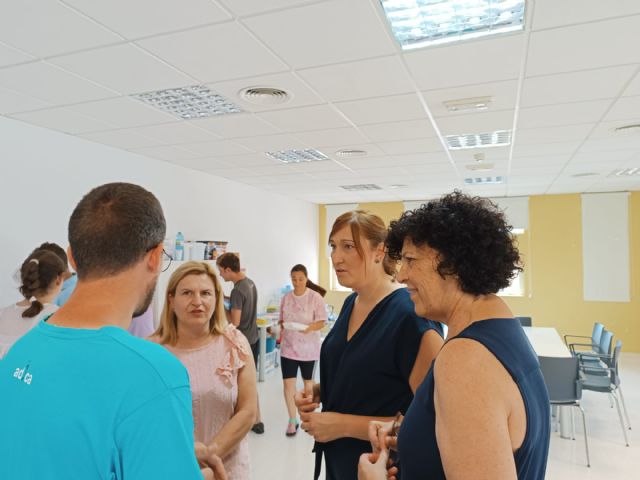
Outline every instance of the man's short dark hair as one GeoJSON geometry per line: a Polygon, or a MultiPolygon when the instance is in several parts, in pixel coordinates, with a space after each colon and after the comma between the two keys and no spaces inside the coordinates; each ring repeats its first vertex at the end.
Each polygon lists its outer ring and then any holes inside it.
{"type": "Polygon", "coordinates": [[[240,264],[239,257],[234,253],[229,252],[225,253],[218,257],[216,263],[219,268],[229,268],[236,273],[240,272],[240,264]]]}
{"type": "Polygon", "coordinates": [[[166,231],[166,223],[160,203],[152,193],[137,185],[128,183],[110,183],[95,188],[83,197],[74,210],[70,218],[68,229],[69,241],[76,265],[77,274],[80,279],[101,277],[118,274],[137,263],[146,253],[163,241],[166,231]]]}

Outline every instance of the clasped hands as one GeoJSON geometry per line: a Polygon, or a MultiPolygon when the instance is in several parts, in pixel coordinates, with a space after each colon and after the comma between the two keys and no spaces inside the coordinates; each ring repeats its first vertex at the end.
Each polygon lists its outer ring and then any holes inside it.
{"type": "Polygon", "coordinates": [[[216,453],[215,445],[209,446],[200,442],[195,442],[195,454],[201,469],[204,479],[205,480],[227,480],[227,476],[222,462],[220,458],[216,453]]]}
{"type": "Polygon", "coordinates": [[[343,423],[340,418],[343,414],[332,412],[318,412],[314,411],[320,406],[320,395],[317,383],[314,387],[299,391],[295,394],[294,399],[295,404],[299,412],[302,423],[301,428],[319,442],[328,442],[345,436],[344,434],[343,423]]]}
{"type": "Polygon", "coordinates": [[[398,469],[393,464],[389,457],[389,451],[397,449],[397,429],[402,420],[401,416],[395,421],[382,422],[378,421],[371,421],[369,424],[368,434],[372,447],[372,453],[366,453],[361,455],[358,468],[358,480],[396,480],[398,469]]]}

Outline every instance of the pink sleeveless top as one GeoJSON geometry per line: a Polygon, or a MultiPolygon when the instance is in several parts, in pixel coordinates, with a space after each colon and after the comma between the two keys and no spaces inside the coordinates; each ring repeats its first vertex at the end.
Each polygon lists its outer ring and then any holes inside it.
{"type": "MultiPolygon", "coordinates": [[[[191,385],[195,440],[208,445],[234,414],[238,396],[238,370],[243,367],[251,351],[247,339],[234,327],[229,325],[225,334],[214,337],[212,341],[205,346],[193,349],[182,349],[167,345],[163,345],[176,356],[188,370],[191,385]]],[[[229,479],[240,480],[250,480],[250,469],[248,439],[245,437],[234,450],[222,459],[229,479]]]]}

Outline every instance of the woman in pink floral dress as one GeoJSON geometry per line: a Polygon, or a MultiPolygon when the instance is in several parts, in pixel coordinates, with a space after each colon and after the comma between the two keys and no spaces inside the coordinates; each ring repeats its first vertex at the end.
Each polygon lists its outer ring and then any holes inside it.
{"type": "Polygon", "coordinates": [[[284,384],[284,393],[289,419],[286,431],[287,436],[295,435],[299,426],[293,397],[296,392],[296,386],[297,372],[299,367],[304,382],[311,384],[315,361],[319,359],[321,341],[319,332],[323,327],[327,319],[325,304],[322,297],[326,294],[326,290],[310,281],[306,269],[303,265],[298,264],[291,269],[291,279],[294,290],[283,297],[280,308],[280,323],[282,327],[281,352],[281,366],[284,384]]]}
{"type": "Polygon", "coordinates": [[[192,394],[192,407],[197,456],[202,465],[215,461],[216,456],[221,458],[229,479],[248,480],[250,476],[249,451],[246,435],[255,421],[257,400],[255,368],[248,342],[242,334],[227,322],[224,311],[223,294],[219,280],[209,264],[202,262],[187,262],[178,268],[172,275],[169,281],[160,326],[151,339],[161,344],[178,357],[188,370],[192,394]]]}

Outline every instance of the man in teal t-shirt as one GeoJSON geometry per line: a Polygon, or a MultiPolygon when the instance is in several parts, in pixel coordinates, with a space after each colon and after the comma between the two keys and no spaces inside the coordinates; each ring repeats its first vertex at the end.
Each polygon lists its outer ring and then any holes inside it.
{"type": "Polygon", "coordinates": [[[158,199],[138,185],[114,183],[98,187],[87,194],[73,211],[69,223],[69,258],[78,276],[78,283],[68,302],[15,343],[0,363],[0,479],[41,480],[45,479],[112,480],[188,480],[204,478],[226,478],[220,462],[201,470],[194,454],[193,425],[189,379],[186,370],[176,358],[161,346],[131,336],[125,331],[134,316],[143,313],[150,304],[162,261],[165,221],[158,199]]]}

